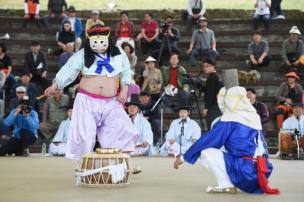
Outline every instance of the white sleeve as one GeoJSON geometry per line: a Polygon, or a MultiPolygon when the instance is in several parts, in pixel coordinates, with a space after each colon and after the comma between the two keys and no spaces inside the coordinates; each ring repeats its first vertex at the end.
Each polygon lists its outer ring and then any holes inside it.
{"type": "Polygon", "coordinates": [[[175,132],[177,125],[178,121],[174,120],[171,124],[167,133],[166,134],[166,138],[167,142],[169,140],[175,140],[176,133],[175,135],[176,130],[175,132]]]}
{"type": "Polygon", "coordinates": [[[153,133],[151,128],[151,124],[143,117],[142,116],[144,127],[143,141],[144,141],[148,142],[151,147],[153,144],[153,133]]]}
{"type": "Polygon", "coordinates": [[[201,136],[201,129],[199,125],[198,125],[196,121],[193,120],[192,131],[192,140],[198,140],[201,136]]]}
{"type": "Polygon", "coordinates": [[[40,7],[40,6],[41,5],[37,4],[36,9],[36,13],[34,14],[39,15],[40,7]]]}
{"type": "Polygon", "coordinates": [[[120,48],[119,48],[121,53],[122,63],[122,72],[120,74],[120,81],[121,87],[125,85],[130,85],[132,80],[132,71],[131,69],[129,60],[127,56],[124,51],[120,48]]]}
{"type": "Polygon", "coordinates": [[[26,3],[24,3],[24,10],[25,14],[28,14],[28,4],[26,3]]]}
{"type": "Polygon", "coordinates": [[[193,15],[192,10],[190,3],[190,0],[187,0],[186,11],[187,9],[188,14],[192,16],[193,15]]]}
{"type": "Polygon", "coordinates": [[[64,133],[65,133],[66,121],[67,120],[65,120],[61,122],[56,134],[53,140],[53,142],[62,142],[64,133]]]}
{"type": "Polygon", "coordinates": [[[291,128],[290,124],[288,123],[290,123],[289,119],[286,119],[283,123],[282,128],[286,130],[290,130],[291,128]]]}
{"type": "Polygon", "coordinates": [[[206,5],[205,0],[201,0],[202,6],[200,14],[200,16],[204,16],[204,15],[206,11],[206,5]]]}
{"type": "Polygon", "coordinates": [[[72,56],[67,62],[60,70],[56,75],[55,80],[59,89],[62,89],[71,83],[75,80],[82,69],[83,69],[84,65],[84,49],[81,49],[72,56]]]}

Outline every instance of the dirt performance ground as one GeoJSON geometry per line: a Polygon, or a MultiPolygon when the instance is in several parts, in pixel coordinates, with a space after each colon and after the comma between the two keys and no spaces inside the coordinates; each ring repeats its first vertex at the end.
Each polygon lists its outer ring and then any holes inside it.
{"type": "Polygon", "coordinates": [[[274,166],[274,171],[271,180],[271,187],[279,187],[281,191],[281,195],[277,196],[257,195],[252,195],[241,192],[235,195],[221,194],[207,194],[204,189],[209,185],[215,185],[215,180],[211,173],[204,168],[199,162],[194,166],[185,164],[178,170],[173,170],[173,158],[133,158],[133,165],[140,166],[144,172],[133,177],[131,184],[125,188],[89,188],[75,185],[74,170],[76,166],[75,162],[64,158],[35,156],[33,157],[6,157],[0,158],[0,202],[140,202],[206,202],[210,201],[225,202],[264,202],[280,201],[289,202],[304,202],[304,161],[271,160],[274,166]]]}

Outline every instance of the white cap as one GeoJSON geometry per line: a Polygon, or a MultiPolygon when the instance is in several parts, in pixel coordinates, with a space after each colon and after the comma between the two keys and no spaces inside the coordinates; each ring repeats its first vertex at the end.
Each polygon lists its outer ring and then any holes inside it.
{"type": "Polygon", "coordinates": [[[156,62],[156,59],[152,58],[154,57],[149,56],[145,61],[145,63],[150,62],[156,62]]]}
{"type": "Polygon", "coordinates": [[[203,15],[202,17],[200,17],[198,21],[200,22],[201,21],[207,21],[207,17],[206,19],[203,15]]]}
{"type": "Polygon", "coordinates": [[[24,86],[20,86],[16,88],[16,92],[26,92],[26,88],[24,86]]]}
{"type": "Polygon", "coordinates": [[[298,28],[297,26],[294,26],[290,29],[289,34],[296,34],[301,35],[301,33],[298,28]]]}
{"type": "Polygon", "coordinates": [[[101,13],[97,10],[92,10],[91,14],[94,15],[99,15],[101,13]]]}

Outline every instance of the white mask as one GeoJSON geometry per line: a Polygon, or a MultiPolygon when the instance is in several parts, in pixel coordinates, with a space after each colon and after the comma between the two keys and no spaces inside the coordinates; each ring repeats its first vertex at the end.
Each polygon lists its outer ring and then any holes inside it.
{"type": "Polygon", "coordinates": [[[107,50],[109,46],[109,41],[108,37],[100,36],[94,36],[90,37],[90,46],[93,51],[100,54],[101,53],[105,53],[107,50]]]}

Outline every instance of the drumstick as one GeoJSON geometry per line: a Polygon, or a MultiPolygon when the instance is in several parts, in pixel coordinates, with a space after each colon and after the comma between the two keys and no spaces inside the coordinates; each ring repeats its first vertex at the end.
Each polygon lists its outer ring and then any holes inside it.
{"type": "Polygon", "coordinates": [[[41,95],[37,97],[36,96],[36,100],[39,100],[45,97],[45,95],[43,94],[41,95]]]}

